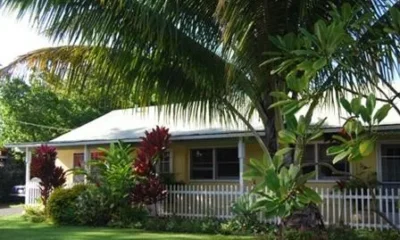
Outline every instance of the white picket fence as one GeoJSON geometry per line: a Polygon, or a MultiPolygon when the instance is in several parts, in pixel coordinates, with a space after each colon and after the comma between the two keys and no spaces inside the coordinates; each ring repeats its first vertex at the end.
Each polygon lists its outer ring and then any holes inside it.
{"type": "MultiPolygon", "coordinates": [[[[177,216],[190,218],[213,217],[224,219],[228,219],[234,216],[231,210],[231,205],[241,196],[251,191],[249,186],[245,187],[242,193],[237,185],[218,184],[214,185],[173,185],[167,186],[168,194],[167,198],[157,206],[157,213],[162,216],[177,216]]],[[[384,221],[373,209],[372,194],[369,190],[360,189],[351,191],[346,190],[342,192],[329,188],[313,188],[323,197],[323,202],[319,205],[325,224],[330,225],[339,224],[340,220],[346,225],[356,228],[368,228],[381,229],[390,228],[389,224],[384,221]]],[[[375,192],[378,207],[381,212],[396,225],[400,227],[400,213],[399,209],[400,199],[400,189],[377,188],[375,192]]],[[[30,184],[27,190],[28,196],[28,200],[27,204],[37,204],[40,197],[39,189],[37,184],[30,184]]],[[[260,220],[271,223],[277,223],[279,219],[264,219],[260,213],[260,220]]]]}
{"type": "MultiPolygon", "coordinates": [[[[183,217],[215,217],[223,219],[227,219],[233,217],[230,207],[239,197],[246,193],[250,193],[250,187],[245,187],[242,193],[237,185],[177,185],[175,186],[168,186],[168,197],[159,207],[158,211],[160,215],[171,216],[171,215],[183,217]]],[[[347,191],[342,192],[329,188],[313,188],[323,197],[323,202],[319,205],[325,224],[330,225],[339,224],[340,220],[346,225],[357,228],[367,228],[382,229],[391,227],[372,209],[372,200],[371,191],[360,189],[356,191],[347,191]]],[[[400,212],[398,206],[400,198],[400,189],[384,189],[380,188],[375,190],[376,198],[380,211],[393,222],[400,227],[400,212]]],[[[263,219],[260,214],[260,220],[272,223],[277,223],[279,219],[263,219]]]]}

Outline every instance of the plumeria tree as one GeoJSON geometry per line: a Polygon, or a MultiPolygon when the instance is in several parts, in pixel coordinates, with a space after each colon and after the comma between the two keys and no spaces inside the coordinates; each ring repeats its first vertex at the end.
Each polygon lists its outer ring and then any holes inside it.
{"type": "Polygon", "coordinates": [[[37,148],[36,148],[32,157],[31,168],[31,176],[36,177],[40,179],[40,189],[42,204],[46,205],[48,199],[51,192],[56,188],[61,187],[65,184],[66,180],[66,174],[62,167],[57,167],[55,164],[57,153],[55,148],[45,145],[43,145],[37,148]]]}
{"type": "MultiPolygon", "coordinates": [[[[298,34],[289,34],[282,37],[272,38],[272,42],[283,51],[273,53],[275,58],[264,63],[279,62],[278,66],[274,72],[285,78],[288,92],[275,92],[270,94],[279,100],[269,107],[279,109],[284,117],[285,125],[278,135],[281,148],[273,157],[268,152],[263,161],[251,160],[248,170],[244,176],[248,179],[259,179],[258,183],[252,191],[260,196],[255,207],[264,212],[267,217],[278,216],[282,219],[281,227],[294,227],[304,229],[313,229],[324,230],[323,221],[315,205],[321,202],[321,197],[312,189],[306,186],[306,182],[314,176],[315,172],[303,174],[302,168],[317,165],[328,168],[335,174],[358,178],[351,174],[336,170],[333,165],[340,161],[359,162],[373,152],[377,135],[374,126],[380,124],[392,108],[400,113],[393,102],[399,95],[388,82],[385,75],[381,74],[374,69],[367,69],[363,68],[356,70],[349,68],[346,62],[359,61],[352,52],[365,50],[357,44],[357,37],[363,36],[357,32],[363,32],[371,26],[365,26],[365,19],[372,17],[355,6],[346,4],[339,8],[335,7],[331,14],[331,21],[318,21],[314,26],[314,30],[310,32],[304,29],[298,34]],[[337,145],[329,148],[326,154],[334,156],[332,163],[316,163],[304,164],[303,159],[305,146],[312,141],[322,138],[324,134],[322,129],[325,119],[316,122],[313,118],[315,109],[326,99],[331,99],[333,104],[336,100],[346,114],[342,113],[345,120],[342,131],[331,138],[337,145]],[[384,97],[378,99],[374,94],[366,95],[360,92],[347,91],[348,85],[330,85],[331,78],[343,77],[350,78],[356,78],[361,82],[366,80],[366,75],[375,76],[383,81],[384,88],[376,82],[372,83],[384,97]],[[312,208],[316,209],[312,217],[305,215],[303,211],[312,208]],[[381,107],[377,108],[375,103],[379,100],[385,103],[381,107]],[[317,76],[326,76],[325,81],[318,81],[317,76]],[[350,94],[358,95],[348,102],[350,94]],[[303,115],[298,114],[301,109],[307,110],[303,115]],[[395,97],[389,97],[386,92],[392,92],[395,97]],[[307,221],[313,217],[318,221],[307,221]],[[334,96],[328,96],[333,92],[334,96]]],[[[399,10],[390,11],[391,21],[386,22],[386,34],[392,34],[395,40],[399,38],[399,32],[395,30],[400,22],[400,14],[399,10]]],[[[372,201],[373,209],[384,219],[390,223],[389,219],[380,213],[376,205],[376,201],[372,201]]],[[[377,54],[371,59],[371,63],[382,61],[381,55],[377,54]]]]}

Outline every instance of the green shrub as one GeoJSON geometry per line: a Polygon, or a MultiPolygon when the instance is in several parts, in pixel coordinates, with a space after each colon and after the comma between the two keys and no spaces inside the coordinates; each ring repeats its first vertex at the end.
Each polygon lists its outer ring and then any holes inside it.
{"type": "Polygon", "coordinates": [[[234,218],[229,220],[225,223],[223,223],[221,227],[223,232],[227,234],[233,233],[240,234],[262,233],[268,231],[269,224],[261,223],[258,219],[258,215],[257,217],[258,212],[254,206],[254,202],[251,195],[247,194],[241,196],[237,201],[232,204],[231,208],[233,215],[234,213],[234,218]]]}
{"type": "Polygon", "coordinates": [[[82,185],[77,185],[69,189],[65,189],[59,188],[55,190],[50,196],[46,208],[46,212],[48,216],[54,223],[59,224],[72,224],[76,223],[76,202],[79,195],[86,190],[87,186],[80,184],[82,185]]]}
{"type": "Polygon", "coordinates": [[[74,203],[75,209],[76,222],[81,225],[92,226],[128,227],[136,226],[138,222],[146,222],[148,215],[148,210],[144,206],[140,206],[128,204],[117,205],[115,199],[111,195],[108,188],[102,187],[97,187],[93,185],[89,187],[79,195],[74,203]]]}
{"type": "Polygon", "coordinates": [[[78,196],[75,203],[76,209],[75,213],[77,222],[82,225],[95,226],[104,226],[108,224],[111,220],[112,212],[109,200],[107,195],[102,191],[98,188],[94,186],[90,186],[78,196]]]}
{"type": "Polygon", "coordinates": [[[37,206],[25,206],[24,209],[24,213],[22,216],[24,220],[34,223],[38,223],[46,221],[46,215],[44,209],[45,208],[41,205],[37,206]]]}

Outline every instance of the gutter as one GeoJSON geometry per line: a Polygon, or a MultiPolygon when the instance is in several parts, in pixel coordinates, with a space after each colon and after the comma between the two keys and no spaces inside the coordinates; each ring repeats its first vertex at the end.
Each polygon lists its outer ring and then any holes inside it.
{"type": "MultiPolygon", "coordinates": [[[[86,146],[94,145],[98,145],[114,143],[120,141],[128,143],[136,143],[142,140],[139,138],[128,138],[124,139],[105,139],[93,140],[71,141],[61,141],[37,142],[19,143],[15,143],[5,144],[4,147],[9,148],[31,148],[38,147],[43,144],[46,144],[50,146],[59,147],[77,146],[88,145],[86,146]]],[[[171,141],[194,140],[217,139],[235,138],[246,137],[251,137],[254,135],[248,131],[243,131],[241,132],[219,133],[198,134],[184,135],[171,135],[171,141]]],[[[382,132],[386,132],[396,130],[400,130],[400,124],[394,124],[392,125],[381,125],[373,128],[374,130],[382,132]]],[[[327,127],[323,129],[325,133],[336,133],[340,131],[343,127],[327,127]]],[[[258,131],[261,136],[265,136],[264,131],[258,131]]]]}

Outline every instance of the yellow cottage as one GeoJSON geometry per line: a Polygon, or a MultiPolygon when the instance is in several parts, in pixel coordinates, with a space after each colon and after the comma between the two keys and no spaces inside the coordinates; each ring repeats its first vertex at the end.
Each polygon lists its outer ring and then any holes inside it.
{"type": "MultiPolygon", "coordinates": [[[[160,164],[159,168],[160,172],[173,174],[176,180],[189,184],[235,184],[242,190],[246,185],[241,176],[250,158],[262,158],[262,151],[249,130],[241,123],[226,123],[220,118],[214,118],[210,121],[203,121],[208,118],[207,113],[197,112],[198,118],[194,118],[188,114],[183,112],[173,116],[166,114],[167,108],[149,107],[133,109],[116,110],[109,113],[44,144],[56,147],[58,153],[57,164],[67,170],[83,164],[90,159],[92,154],[98,152],[98,147],[107,147],[111,143],[121,140],[134,146],[138,143],[146,130],[150,130],[158,125],[169,128],[172,142],[168,155],[160,164]]],[[[378,126],[379,136],[374,153],[359,163],[353,164],[343,161],[335,165],[337,169],[354,173],[359,173],[367,166],[371,172],[377,173],[377,179],[387,186],[397,187],[400,182],[400,138],[399,134],[400,124],[400,117],[392,110],[382,124],[378,126]]],[[[315,122],[322,118],[327,118],[324,129],[327,136],[339,131],[343,122],[344,113],[324,108],[318,108],[314,118],[315,122]]],[[[331,143],[322,139],[306,147],[304,162],[326,162],[331,163],[332,158],[326,155],[326,150],[331,143]]],[[[333,175],[329,169],[317,167],[316,177],[308,184],[319,187],[331,187],[340,177],[333,175]]],[[[43,143],[22,143],[20,144],[8,144],[7,147],[20,149],[26,151],[27,161],[26,182],[30,181],[30,166],[31,150],[43,143]]],[[[259,118],[256,114],[249,121],[262,136],[264,128],[259,118]]],[[[69,175],[67,184],[83,181],[82,177],[69,175]]],[[[315,167],[311,167],[305,171],[311,171],[315,167]]]]}

